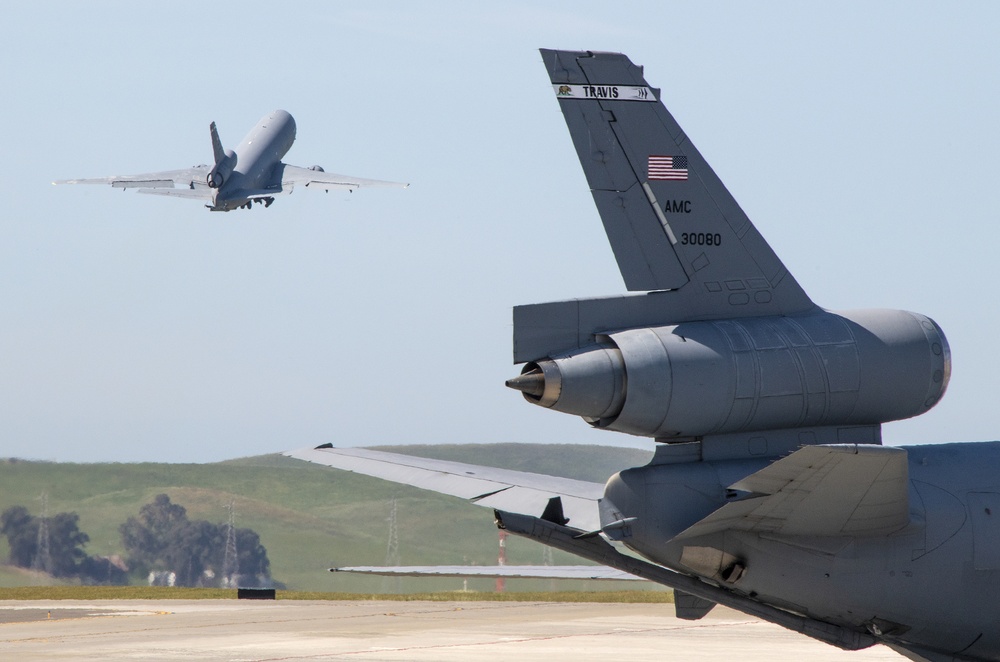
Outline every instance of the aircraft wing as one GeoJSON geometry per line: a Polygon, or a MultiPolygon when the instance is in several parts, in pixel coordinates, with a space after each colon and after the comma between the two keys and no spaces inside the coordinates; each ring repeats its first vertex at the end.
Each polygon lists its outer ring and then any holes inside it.
{"type": "Polygon", "coordinates": [[[214,190],[206,187],[190,188],[177,188],[163,187],[157,188],[152,187],[148,188],[138,188],[137,192],[143,194],[148,194],[172,197],[210,201],[213,199],[214,190]]]}
{"type": "Polygon", "coordinates": [[[347,189],[352,190],[362,187],[391,187],[406,188],[410,184],[361,178],[345,175],[329,173],[319,169],[305,168],[290,165],[282,164],[281,184],[282,188],[300,186],[324,190],[339,189],[347,189]]]}
{"type": "Polygon", "coordinates": [[[330,572],[341,572],[382,576],[459,577],[514,578],[540,578],[590,580],[643,580],[644,578],[610,567],[598,565],[547,566],[543,565],[510,565],[506,566],[358,566],[330,568],[330,572]]]}
{"type": "Polygon", "coordinates": [[[191,190],[197,190],[202,187],[207,191],[206,178],[212,167],[206,165],[199,165],[191,168],[133,175],[115,176],[97,178],[62,180],[53,181],[53,185],[68,184],[108,184],[115,188],[136,188],[145,189],[181,187],[191,190]]]}
{"type": "Polygon", "coordinates": [[[788,536],[874,536],[887,535],[904,527],[909,521],[909,486],[907,453],[905,449],[881,446],[848,444],[807,446],[732,485],[731,489],[749,492],[748,497],[727,504],[678,535],[676,539],[687,538],[733,529],[788,536]]]}
{"type": "Polygon", "coordinates": [[[604,484],[525,472],[356,448],[335,448],[326,443],[322,446],[284,452],[286,456],[463,498],[481,506],[537,516],[543,515],[552,497],[560,497],[563,515],[569,526],[586,531],[601,529],[597,503],[604,493],[604,484]]]}

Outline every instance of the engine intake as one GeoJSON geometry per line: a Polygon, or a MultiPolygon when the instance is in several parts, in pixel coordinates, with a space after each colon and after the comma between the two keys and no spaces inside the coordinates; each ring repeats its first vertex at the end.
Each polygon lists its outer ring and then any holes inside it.
{"type": "Polygon", "coordinates": [[[797,317],[769,317],[697,322],[619,331],[600,336],[593,345],[526,364],[521,375],[506,382],[532,403],[582,417],[595,427],[667,440],[733,432],[812,426],[877,424],[925,413],[943,397],[950,375],[950,351],[942,330],[928,317],[904,311],[864,310],[838,313],[823,312],[797,317]]]}

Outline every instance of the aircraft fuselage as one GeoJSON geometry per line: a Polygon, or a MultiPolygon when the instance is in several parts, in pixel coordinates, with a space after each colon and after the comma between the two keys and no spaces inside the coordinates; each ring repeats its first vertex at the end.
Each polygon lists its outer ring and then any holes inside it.
{"type": "Polygon", "coordinates": [[[261,119],[234,150],[238,160],[231,174],[216,193],[212,211],[227,211],[251,204],[251,196],[263,192],[267,183],[272,180],[275,167],[280,167],[281,160],[293,145],[296,134],[296,123],[290,114],[282,110],[276,110],[261,119]]]}
{"type": "Polygon", "coordinates": [[[903,447],[909,460],[910,523],[888,536],[809,537],[732,530],[681,540],[670,539],[738,496],[726,487],[762,468],[768,460],[739,460],[652,465],[622,471],[609,480],[605,496],[624,517],[637,517],[622,542],[652,561],[687,574],[695,573],[761,602],[851,628],[863,627],[875,634],[977,659],[1000,659],[1000,636],[994,615],[1000,611],[1000,475],[1000,441],[903,447]],[[726,573],[737,563],[741,572],[725,580],[726,573]]]}

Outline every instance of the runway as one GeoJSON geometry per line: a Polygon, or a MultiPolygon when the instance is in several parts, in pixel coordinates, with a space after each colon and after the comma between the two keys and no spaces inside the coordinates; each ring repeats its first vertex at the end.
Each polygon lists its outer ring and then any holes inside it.
{"type": "Polygon", "coordinates": [[[35,660],[167,660],[184,659],[240,661],[315,660],[354,660],[367,662],[515,660],[519,662],[579,659],[679,660],[755,662],[808,659],[812,662],[899,660],[906,659],[883,647],[848,653],[727,609],[717,607],[707,618],[692,622],[675,619],[670,604],[518,603],[514,602],[273,601],[202,600],[194,601],[140,601],[57,602],[0,601],[0,659],[35,660]]]}

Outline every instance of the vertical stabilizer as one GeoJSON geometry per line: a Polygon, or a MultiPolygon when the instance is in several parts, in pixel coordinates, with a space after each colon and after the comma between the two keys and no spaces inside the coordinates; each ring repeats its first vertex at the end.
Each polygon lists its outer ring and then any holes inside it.
{"type": "Polygon", "coordinates": [[[220,164],[226,157],[225,149],[224,151],[214,120],[210,125],[210,131],[213,149],[214,161],[216,165],[220,164]]]}
{"type": "Polygon", "coordinates": [[[811,310],[814,306],[661,102],[659,90],[648,86],[641,69],[623,54],[545,50],[541,53],[627,288],[632,291],[675,290],[670,306],[679,318],[730,317],[792,313],[811,310]]]}

